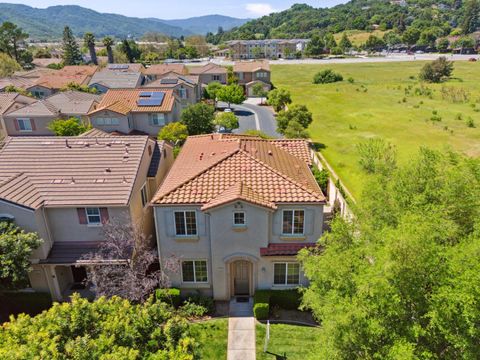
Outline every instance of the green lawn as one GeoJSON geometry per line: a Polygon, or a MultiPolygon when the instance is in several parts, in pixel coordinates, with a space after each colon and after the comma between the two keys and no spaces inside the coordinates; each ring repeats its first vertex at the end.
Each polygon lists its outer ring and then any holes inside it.
{"type": "Polygon", "coordinates": [[[212,359],[225,360],[227,357],[228,325],[228,319],[216,319],[199,323],[191,324],[191,330],[192,334],[200,345],[200,359],[212,359]]]}
{"type": "Polygon", "coordinates": [[[294,360],[298,359],[305,360],[315,358],[315,339],[318,333],[319,329],[314,327],[280,324],[271,324],[270,329],[270,340],[267,350],[268,354],[263,352],[266,332],[266,325],[259,323],[256,327],[256,344],[257,360],[274,360],[275,356],[269,353],[280,355],[286,354],[288,360],[294,360]]]}
{"type": "Polygon", "coordinates": [[[356,146],[360,141],[371,137],[380,136],[397,146],[399,162],[404,161],[417,152],[421,145],[441,150],[447,146],[471,156],[480,156],[480,62],[456,62],[452,80],[441,84],[426,84],[425,87],[432,91],[432,95],[418,94],[421,85],[416,78],[424,62],[398,62],[396,63],[379,63],[315,65],[272,65],[272,81],[276,87],[284,87],[290,90],[294,103],[305,104],[314,113],[314,121],[309,129],[312,139],[324,145],[322,152],[354,196],[358,198],[366,177],[359,167],[356,146]],[[315,73],[324,68],[331,68],[341,73],[344,78],[344,82],[322,85],[313,85],[312,80],[315,73]],[[442,95],[442,86],[450,93],[452,89],[467,92],[469,100],[463,103],[456,103],[442,95]],[[441,117],[441,121],[430,121],[434,110],[441,117]],[[476,127],[472,128],[467,126],[467,117],[474,119],[476,127]],[[354,79],[354,84],[346,81],[350,76],[354,79]],[[461,114],[461,119],[456,118],[461,114]]]}

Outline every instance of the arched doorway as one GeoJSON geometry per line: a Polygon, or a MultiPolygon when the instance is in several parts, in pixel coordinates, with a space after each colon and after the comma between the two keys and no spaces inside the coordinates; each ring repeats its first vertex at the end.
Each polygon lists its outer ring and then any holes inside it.
{"type": "Polygon", "coordinates": [[[251,273],[251,263],[246,260],[236,260],[231,265],[231,269],[233,284],[233,296],[246,295],[250,295],[251,273]]]}

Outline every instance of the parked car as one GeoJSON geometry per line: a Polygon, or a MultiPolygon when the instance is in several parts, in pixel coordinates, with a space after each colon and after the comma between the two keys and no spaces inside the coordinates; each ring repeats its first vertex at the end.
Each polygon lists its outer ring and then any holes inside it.
{"type": "Polygon", "coordinates": [[[478,60],[476,58],[472,57],[473,58],[469,58],[468,61],[471,62],[475,62],[478,60]]]}

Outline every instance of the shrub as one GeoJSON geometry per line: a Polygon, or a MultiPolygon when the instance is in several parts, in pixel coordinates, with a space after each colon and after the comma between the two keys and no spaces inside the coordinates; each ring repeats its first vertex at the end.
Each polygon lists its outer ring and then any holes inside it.
{"type": "Polygon", "coordinates": [[[157,301],[164,302],[172,305],[177,308],[181,305],[180,289],[173,288],[165,289],[167,288],[163,289],[157,289],[155,292],[155,297],[157,301]]]}
{"type": "Polygon", "coordinates": [[[313,81],[314,84],[322,84],[338,82],[343,80],[343,76],[341,74],[337,73],[330,69],[325,69],[315,74],[313,81]]]}
{"type": "Polygon", "coordinates": [[[312,168],[312,172],[316,180],[324,194],[327,192],[328,181],[329,179],[329,175],[328,171],[324,169],[320,170],[315,166],[312,168]]]}
{"type": "Polygon", "coordinates": [[[354,82],[354,78],[353,77],[349,77],[347,80],[348,82],[353,84],[354,82]]]}
{"type": "Polygon", "coordinates": [[[259,320],[263,320],[268,319],[269,315],[269,304],[267,303],[258,303],[254,305],[253,310],[254,316],[259,320]]]}
{"type": "Polygon", "coordinates": [[[201,305],[200,305],[187,301],[178,309],[178,313],[183,317],[188,318],[198,318],[203,316],[208,312],[207,308],[201,305]]]}
{"type": "Polygon", "coordinates": [[[197,294],[190,295],[187,297],[186,302],[193,303],[198,305],[203,306],[208,314],[212,314],[215,310],[215,306],[213,298],[199,293],[195,293],[197,294]]]}
{"type": "Polygon", "coordinates": [[[476,127],[473,118],[469,117],[466,121],[467,126],[470,128],[474,128],[476,127]]]}
{"type": "Polygon", "coordinates": [[[295,288],[290,290],[275,290],[271,291],[270,295],[270,306],[277,306],[283,309],[288,310],[295,310],[299,308],[301,300],[301,294],[295,288]]]}
{"type": "Polygon", "coordinates": [[[432,62],[425,64],[420,73],[419,78],[423,81],[437,83],[445,79],[450,77],[453,70],[453,63],[448,61],[447,61],[445,57],[440,57],[432,62]]]}
{"type": "Polygon", "coordinates": [[[396,150],[394,146],[380,138],[372,138],[358,144],[357,149],[360,157],[359,162],[362,168],[368,173],[376,173],[380,171],[393,169],[396,165],[396,150]]]}
{"type": "Polygon", "coordinates": [[[74,117],[67,119],[56,119],[51,121],[46,127],[51,131],[57,136],[77,136],[85,132],[91,128],[91,126],[85,124],[80,120],[74,117]]]}

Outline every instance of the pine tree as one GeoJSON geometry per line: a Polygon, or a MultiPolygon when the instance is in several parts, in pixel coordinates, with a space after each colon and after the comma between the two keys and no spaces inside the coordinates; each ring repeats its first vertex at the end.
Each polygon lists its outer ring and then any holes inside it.
{"type": "Polygon", "coordinates": [[[82,61],[82,56],[79,49],[78,45],[72,32],[69,26],[65,26],[63,34],[63,59],[64,65],[79,65],[82,61]]]}
{"type": "Polygon", "coordinates": [[[478,0],[470,0],[465,5],[465,13],[463,21],[461,26],[463,34],[469,34],[475,32],[479,24],[480,4],[478,0]]]}

